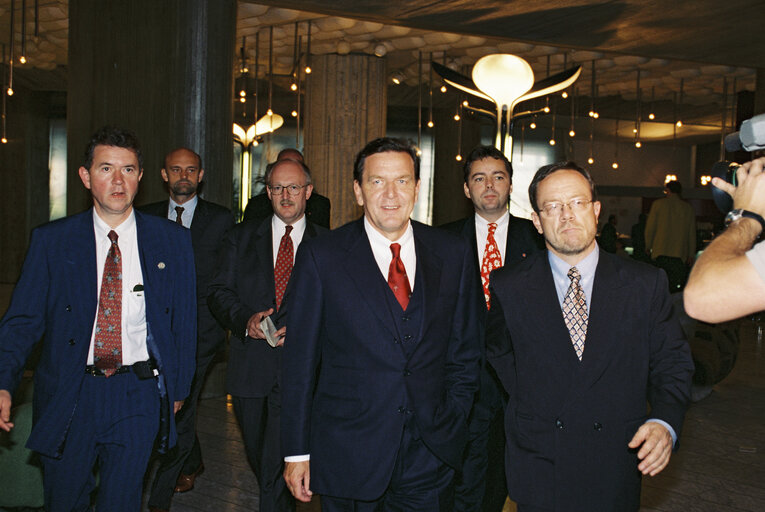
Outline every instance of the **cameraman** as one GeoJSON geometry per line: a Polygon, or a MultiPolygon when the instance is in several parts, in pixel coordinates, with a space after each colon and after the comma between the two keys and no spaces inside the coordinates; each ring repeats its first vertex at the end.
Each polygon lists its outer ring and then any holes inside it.
{"type": "Polygon", "coordinates": [[[765,241],[751,246],[760,239],[765,227],[765,156],[744,164],[736,170],[738,188],[719,178],[713,178],[712,184],[732,196],[734,209],[726,217],[727,228],[711,242],[701,255],[692,270],[684,294],[685,311],[693,318],[712,323],[727,321],[760,311],[765,309],[765,241]]]}

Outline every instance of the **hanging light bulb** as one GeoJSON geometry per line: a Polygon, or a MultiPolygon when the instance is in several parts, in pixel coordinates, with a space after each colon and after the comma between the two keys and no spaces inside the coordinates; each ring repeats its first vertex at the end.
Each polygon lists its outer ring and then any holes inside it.
{"type": "Polygon", "coordinates": [[[246,101],[246,97],[242,96],[239,100],[241,103],[245,103],[246,101]]]}
{"type": "Polygon", "coordinates": [[[312,72],[312,70],[310,66],[306,66],[304,71],[305,71],[306,74],[311,74],[312,72]]]}
{"type": "Polygon", "coordinates": [[[297,89],[297,84],[293,82],[290,87],[290,88],[292,91],[296,91],[297,89]]]}
{"type": "Polygon", "coordinates": [[[613,162],[612,164],[612,168],[615,170],[618,169],[619,165],[617,162],[613,162]]]}
{"type": "Polygon", "coordinates": [[[563,99],[564,99],[568,98],[568,95],[567,91],[563,91],[561,95],[563,99]]]}
{"type": "Polygon", "coordinates": [[[267,113],[266,111],[266,115],[271,116],[273,115],[273,112],[271,108],[268,108],[267,113]]]}
{"type": "Polygon", "coordinates": [[[297,117],[298,114],[296,110],[294,110],[291,112],[291,116],[293,117],[297,117]]]}
{"type": "Polygon", "coordinates": [[[459,121],[461,118],[459,114],[455,114],[454,116],[454,120],[457,121],[459,121]]]}
{"type": "Polygon", "coordinates": [[[533,123],[530,123],[530,128],[532,129],[536,129],[537,126],[535,122],[531,122],[533,123]]]}
{"type": "Polygon", "coordinates": [[[682,127],[682,125],[683,125],[681,120],[679,120],[676,122],[676,126],[678,127],[682,127]]]}
{"type": "Polygon", "coordinates": [[[655,119],[655,115],[652,111],[651,113],[649,113],[648,117],[650,120],[654,120],[655,119]]]}
{"type": "Polygon", "coordinates": [[[12,96],[14,93],[13,89],[10,87],[8,87],[6,92],[8,96],[12,96]]]}
{"type": "Polygon", "coordinates": [[[462,157],[459,153],[458,156],[457,154],[455,158],[456,160],[457,161],[462,161],[462,157]]]}
{"type": "Polygon", "coordinates": [[[553,146],[557,143],[556,142],[554,139],[550,139],[549,142],[550,145],[553,146]]]}
{"type": "Polygon", "coordinates": [[[393,76],[392,78],[392,82],[397,85],[399,85],[401,82],[400,78],[396,76],[393,76]]]}
{"type": "Polygon", "coordinates": [[[573,129],[569,131],[569,136],[573,138],[576,135],[574,130],[573,129]]]}
{"type": "Polygon", "coordinates": [[[440,89],[440,90],[442,93],[446,93],[447,91],[447,87],[444,85],[442,85],[440,89]]]}
{"type": "Polygon", "coordinates": [[[642,144],[639,140],[635,142],[635,147],[637,148],[641,148],[642,146],[642,144]]]}
{"type": "Polygon", "coordinates": [[[433,128],[434,124],[432,120],[429,120],[427,124],[427,125],[429,128],[433,128]]]}
{"type": "Polygon", "coordinates": [[[19,63],[21,64],[25,64],[27,61],[26,57],[23,55],[21,55],[19,59],[19,63]]]}
{"type": "Polygon", "coordinates": [[[239,93],[240,97],[244,97],[246,96],[246,92],[243,88],[239,93]]]}
{"type": "Polygon", "coordinates": [[[464,100],[462,104],[463,104],[464,107],[468,107],[469,105],[468,100],[464,100]]]}
{"type": "Polygon", "coordinates": [[[587,161],[588,161],[588,165],[589,163],[590,165],[594,163],[594,161],[593,157],[590,156],[587,161]]]}
{"type": "Polygon", "coordinates": [[[550,108],[549,106],[545,106],[543,110],[545,113],[549,113],[550,112],[550,108]]]}

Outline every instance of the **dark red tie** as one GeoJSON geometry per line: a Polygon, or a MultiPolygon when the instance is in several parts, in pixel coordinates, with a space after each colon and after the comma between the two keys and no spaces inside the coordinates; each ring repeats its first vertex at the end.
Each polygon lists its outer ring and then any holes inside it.
{"type": "Polygon", "coordinates": [[[179,206],[175,206],[176,216],[176,223],[182,226],[183,226],[182,218],[182,214],[185,209],[184,207],[179,206]]]}
{"type": "Polygon", "coordinates": [[[392,243],[390,247],[392,254],[392,258],[389,269],[388,278],[388,283],[396,298],[403,309],[406,310],[411,293],[409,282],[404,264],[400,257],[400,252],[401,246],[397,243],[392,243]]]}
{"type": "Polygon", "coordinates": [[[292,238],[289,236],[294,226],[288,225],[285,228],[285,233],[281,239],[277,255],[274,271],[277,310],[281,305],[293,266],[294,252],[292,238]]]}
{"type": "Polygon", "coordinates": [[[94,365],[103,371],[106,377],[111,376],[122,364],[121,312],[122,298],[122,274],[121,253],[117,243],[118,235],[112,229],[108,234],[111,244],[105,262],[99,300],[94,342],[94,365]]]}

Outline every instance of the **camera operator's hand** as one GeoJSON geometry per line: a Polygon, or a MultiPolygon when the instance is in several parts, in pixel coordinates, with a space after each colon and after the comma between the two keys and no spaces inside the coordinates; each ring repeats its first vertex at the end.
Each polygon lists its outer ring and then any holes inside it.
{"type": "Polygon", "coordinates": [[[736,172],[738,187],[736,187],[719,178],[713,178],[712,183],[715,187],[720,189],[728,193],[733,198],[734,208],[738,208],[751,211],[765,217],[765,156],[746,163],[740,166],[736,172]]]}
{"type": "MultiPolygon", "coordinates": [[[[727,321],[765,309],[765,281],[755,265],[765,265],[762,255],[764,241],[757,245],[750,258],[747,253],[761,234],[762,228],[759,222],[751,218],[744,217],[731,223],[729,227],[714,239],[702,253],[692,270],[684,292],[684,305],[687,313],[693,318],[712,323],[727,321]]],[[[713,185],[731,195],[735,208],[745,209],[765,217],[765,158],[760,158],[742,165],[737,171],[737,188],[717,177],[712,180],[713,185]]]]}

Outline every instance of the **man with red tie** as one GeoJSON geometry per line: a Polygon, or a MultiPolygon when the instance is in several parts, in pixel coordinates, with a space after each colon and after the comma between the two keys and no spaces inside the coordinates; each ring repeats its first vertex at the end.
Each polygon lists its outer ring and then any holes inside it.
{"type": "Polygon", "coordinates": [[[358,511],[389,510],[452,511],[452,480],[467,439],[467,419],[478,384],[482,335],[480,285],[473,267],[473,250],[467,243],[452,234],[409,220],[419,191],[419,158],[416,148],[401,139],[379,138],[366,145],[355,159],[353,187],[357,203],[364,208],[364,217],[303,245],[299,250],[288,293],[290,302],[283,372],[282,451],[285,456],[285,480],[295,498],[308,502],[314,493],[320,494],[323,511],[354,510],[358,511]]]}
{"type": "Polygon", "coordinates": [[[162,453],[174,445],[176,438],[173,416],[188,395],[195,366],[196,339],[195,274],[191,238],[188,230],[160,218],[135,211],[133,203],[142,175],[142,155],[134,134],[125,130],[105,126],[91,138],[79,176],[93,198],[93,209],[40,226],[33,232],[28,253],[8,311],[0,323],[0,430],[10,430],[11,396],[23,372],[24,360],[42,337],[40,361],[35,369],[34,425],[26,446],[39,453],[43,468],[45,510],[56,512],[91,510],[91,493],[95,488],[94,467],[98,468],[99,483],[96,510],[133,511],[140,509],[143,478],[156,437],[162,453]]]}
{"type": "Polygon", "coordinates": [[[294,501],[287,490],[281,475],[283,465],[279,447],[279,416],[281,404],[279,380],[285,331],[283,320],[287,310],[284,295],[294,262],[294,254],[301,242],[327,230],[307,221],[305,214],[306,202],[312,191],[310,171],[302,162],[290,159],[277,161],[266,173],[267,192],[275,214],[262,221],[245,221],[233,228],[224,238],[217,271],[211,282],[208,302],[213,315],[231,332],[229,360],[227,370],[227,390],[232,396],[234,411],[240,426],[249,462],[258,480],[261,512],[278,512],[294,510],[294,501]],[[276,346],[269,345],[260,323],[269,316],[277,329],[272,338],[276,346]]]}
{"type": "MultiPolygon", "coordinates": [[[[512,182],[513,167],[505,155],[494,146],[478,146],[469,153],[464,164],[464,193],[473,203],[475,215],[441,226],[459,235],[475,249],[474,268],[482,280],[484,305],[482,312],[485,317],[490,306],[489,295],[489,277],[492,270],[504,266],[517,264],[533,253],[542,249],[543,243],[531,221],[513,216],[508,209],[509,199],[513,189],[512,182]]],[[[462,466],[455,479],[455,512],[498,512],[502,510],[507,496],[504,468],[504,452],[503,413],[506,397],[493,369],[484,363],[481,372],[481,382],[469,420],[469,442],[464,454],[462,466]]]]}

